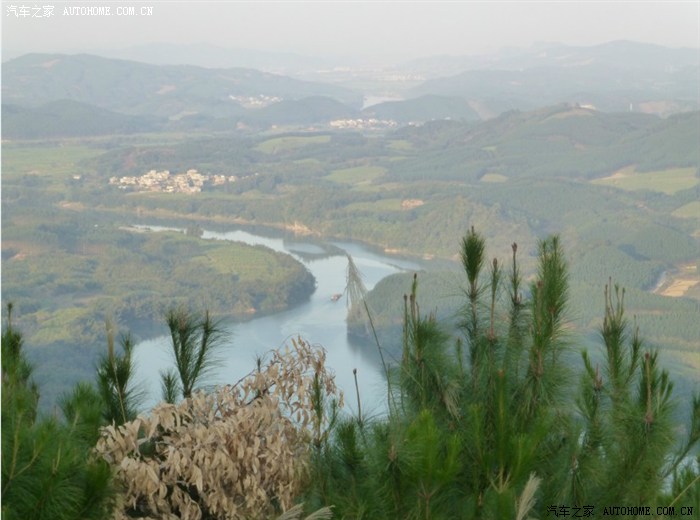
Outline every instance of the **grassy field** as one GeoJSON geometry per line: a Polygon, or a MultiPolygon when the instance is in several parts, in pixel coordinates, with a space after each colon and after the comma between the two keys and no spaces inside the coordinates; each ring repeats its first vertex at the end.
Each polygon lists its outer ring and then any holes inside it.
{"type": "Polygon", "coordinates": [[[673,211],[672,215],[677,217],[684,218],[700,218],[700,201],[692,201],[680,207],[673,211]]]}
{"type": "Polygon", "coordinates": [[[387,144],[387,148],[398,151],[405,151],[412,150],[414,147],[412,143],[408,141],[403,139],[397,140],[392,140],[387,144]]]}
{"type": "Polygon", "coordinates": [[[637,172],[634,168],[626,167],[610,176],[592,181],[595,184],[614,186],[625,190],[632,191],[643,190],[660,192],[669,195],[673,195],[678,192],[687,189],[692,188],[700,183],[697,173],[697,168],[693,167],[681,168],[672,168],[663,170],[648,172],[637,172]]]}
{"type": "Polygon", "coordinates": [[[352,203],[346,206],[346,210],[353,212],[375,212],[398,211],[402,210],[401,204],[402,200],[397,198],[392,198],[369,202],[360,202],[352,203]]]}
{"type": "Polygon", "coordinates": [[[64,180],[68,176],[83,173],[76,166],[78,162],[101,155],[105,151],[80,145],[42,146],[24,147],[7,145],[3,144],[2,151],[2,174],[5,179],[10,179],[26,174],[44,177],[50,177],[52,181],[64,180]]]}
{"type": "Polygon", "coordinates": [[[267,140],[259,144],[255,149],[264,153],[272,154],[272,153],[297,149],[312,144],[320,144],[327,143],[331,140],[331,135],[315,135],[313,136],[289,136],[273,138],[267,140]]]}
{"type": "Polygon", "coordinates": [[[366,184],[380,177],[386,173],[387,169],[379,166],[362,166],[358,167],[348,168],[334,170],[331,174],[326,176],[326,179],[342,184],[366,184]]]}
{"type": "Polygon", "coordinates": [[[500,174],[491,172],[486,174],[481,177],[481,182],[494,183],[502,183],[507,181],[509,178],[504,175],[500,174]]]}
{"type": "Polygon", "coordinates": [[[253,248],[249,246],[233,242],[234,243],[226,244],[226,248],[207,245],[206,262],[222,274],[234,274],[259,280],[268,279],[273,279],[275,269],[279,269],[277,259],[270,255],[269,251],[259,248],[253,248]]]}
{"type": "Polygon", "coordinates": [[[318,166],[323,164],[319,159],[313,158],[305,158],[303,159],[295,160],[294,163],[295,164],[303,166],[318,166]]]}

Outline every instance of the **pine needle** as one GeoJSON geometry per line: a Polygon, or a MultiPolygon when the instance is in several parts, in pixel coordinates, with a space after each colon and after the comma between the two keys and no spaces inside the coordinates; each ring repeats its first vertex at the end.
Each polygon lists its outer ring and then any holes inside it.
{"type": "Polygon", "coordinates": [[[322,520],[329,519],[333,517],[333,513],[332,512],[331,507],[325,507],[320,509],[308,516],[305,520],[322,520]]]}
{"type": "MultiPolygon", "coordinates": [[[[303,504],[297,504],[277,518],[276,520],[299,520],[303,512],[303,504]]],[[[325,507],[318,510],[305,518],[304,520],[323,520],[332,518],[333,514],[330,507],[325,507]]]]}
{"type": "Polygon", "coordinates": [[[516,520],[524,520],[526,516],[535,504],[535,494],[542,480],[536,476],[534,472],[532,472],[520,496],[516,502],[516,520]]]}

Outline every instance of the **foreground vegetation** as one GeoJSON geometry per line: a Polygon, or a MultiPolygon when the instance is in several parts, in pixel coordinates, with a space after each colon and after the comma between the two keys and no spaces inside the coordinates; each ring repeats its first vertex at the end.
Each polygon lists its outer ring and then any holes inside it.
{"type": "Polygon", "coordinates": [[[380,418],[355,417],[341,421],[335,431],[334,441],[316,451],[311,496],[320,503],[334,503],[343,518],[543,518],[555,511],[589,509],[599,516],[611,504],[660,505],[700,505],[700,479],[697,466],[689,470],[687,456],[700,442],[700,395],[692,398],[689,427],[680,439],[674,429],[672,383],[659,364],[658,353],[646,349],[635,328],[628,324],[624,311],[624,290],[608,284],[603,324],[600,330],[602,354],[599,364],[584,350],[582,371],[577,373],[571,364],[572,354],[567,322],[569,303],[568,268],[557,237],[540,242],[537,276],[527,288],[521,278],[515,243],[510,265],[487,261],[484,239],[472,230],[462,242],[461,256],[466,289],[460,314],[460,334],[453,339],[433,315],[420,310],[417,277],[405,298],[401,358],[398,366],[388,367],[390,384],[387,395],[388,416],[380,418]],[[664,485],[673,478],[671,491],[664,485]]]}
{"type": "MultiPolygon", "coordinates": [[[[3,338],[3,518],[92,518],[111,510],[116,518],[282,518],[298,518],[304,509],[315,518],[543,518],[563,508],[628,519],[630,514],[603,513],[605,506],[648,507],[660,518],[657,507],[700,508],[700,459],[694,455],[700,443],[700,394],[691,399],[687,427],[679,432],[672,417],[676,406],[671,378],[659,365],[659,353],[648,349],[624,316],[625,290],[607,285],[599,362],[583,350],[583,371],[574,370],[568,323],[570,291],[568,266],[557,236],[539,242],[536,278],[527,286],[522,278],[516,243],[509,264],[488,261],[484,238],[472,229],[462,240],[460,252],[464,283],[459,335],[452,337],[432,314],[421,311],[417,276],[404,300],[401,359],[395,364],[387,364],[387,414],[375,417],[363,416],[359,390],[357,416],[342,415],[343,398],[324,366],[325,354],[299,339],[267,361],[260,360],[248,378],[211,392],[202,392],[203,376],[215,361],[216,344],[221,340],[217,323],[176,308],[167,315],[176,366],[163,374],[163,402],[146,416],[136,417],[138,396],[133,390],[130,336],[123,336],[121,353],[116,351],[113,329],[108,329],[108,349],[98,365],[95,385],[82,384],[63,400],[63,420],[36,415],[36,393],[22,349],[21,336],[12,323],[11,305],[3,338]],[[59,443],[36,443],[36,436],[51,430],[59,443]],[[51,501],[42,500],[44,489],[51,489],[51,501]]],[[[361,311],[369,309],[360,298],[355,300],[361,311]]]]}
{"type": "Polygon", "coordinates": [[[12,306],[8,305],[7,323],[2,336],[2,517],[7,520],[22,519],[103,519],[112,511],[115,491],[112,485],[111,469],[107,463],[92,456],[91,449],[98,437],[98,428],[100,424],[101,404],[93,400],[96,392],[90,388],[76,389],[76,400],[66,400],[64,408],[65,420],[40,416],[38,408],[38,389],[32,377],[32,366],[26,361],[22,335],[12,324],[12,306]]]}

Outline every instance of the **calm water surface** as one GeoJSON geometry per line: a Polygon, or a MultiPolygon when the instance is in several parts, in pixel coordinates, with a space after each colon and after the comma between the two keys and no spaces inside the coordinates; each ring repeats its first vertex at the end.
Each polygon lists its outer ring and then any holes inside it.
{"type": "MultiPolygon", "coordinates": [[[[356,367],[364,413],[379,412],[384,409],[386,385],[376,346],[372,343],[359,343],[348,339],[346,321],[347,309],[345,296],[335,302],[330,299],[333,294],[343,293],[346,282],[347,259],[344,253],[349,253],[362,274],[365,285],[369,290],[384,277],[400,271],[422,269],[419,264],[374,253],[359,245],[350,243],[332,242],[334,253],[326,253],[325,245],[271,237],[239,230],[220,233],[205,230],[202,238],[243,242],[252,245],[261,245],[292,256],[304,264],[317,279],[317,287],[310,300],[286,311],[240,323],[231,324],[224,327],[230,338],[222,352],[223,365],[206,381],[207,385],[234,383],[254,369],[256,356],[280,347],[291,339],[300,335],[310,343],[322,346],[327,350],[327,365],[335,372],[338,385],[346,393],[346,407],[356,410],[355,386],[352,371],[356,367]]],[[[160,371],[174,366],[167,335],[139,342],[135,350],[137,378],[149,396],[144,406],[150,407],[160,399],[160,371]]],[[[153,232],[167,228],[148,226],[153,232]]]]}

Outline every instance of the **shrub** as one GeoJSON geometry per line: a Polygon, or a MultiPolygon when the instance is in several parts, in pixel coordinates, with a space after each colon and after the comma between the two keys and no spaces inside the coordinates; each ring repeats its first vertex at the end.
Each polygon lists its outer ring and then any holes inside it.
{"type": "Polygon", "coordinates": [[[333,376],[325,370],[325,352],[298,338],[286,352],[273,352],[269,363],[259,362],[257,369],[236,385],[222,387],[211,393],[195,392],[177,405],[162,403],[148,415],[122,425],[105,427],[96,448],[97,453],[111,464],[123,489],[118,519],[139,517],[196,519],[209,518],[245,519],[266,518],[292,509],[308,478],[310,447],[323,443],[342,403],[342,395],[337,391],[333,376]]]}

